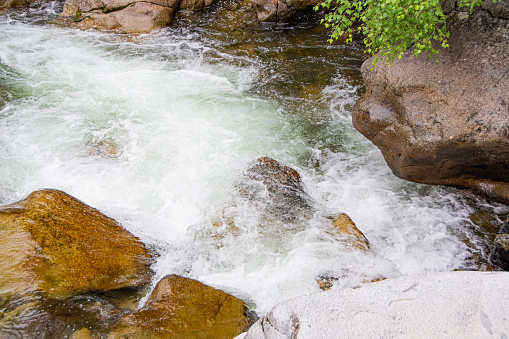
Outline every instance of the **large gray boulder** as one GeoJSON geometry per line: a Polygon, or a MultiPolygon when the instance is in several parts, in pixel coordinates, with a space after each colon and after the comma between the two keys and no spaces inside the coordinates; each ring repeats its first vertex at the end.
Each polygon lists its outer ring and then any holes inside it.
{"type": "Polygon", "coordinates": [[[367,60],[361,68],[366,85],[366,92],[356,104],[352,113],[354,126],[380,149],[388,165],[397,177],[420,183],[448,185],[473,189],[491,199],[509,203],[509,21],[501,17],[494,17],[489,13],[505,13],[509,0],[503,0],[494,6],[490,6],[489,11],[479,11],[463,20],[460,12],[450,12],[447,26],[450,31],[449,48],[440,50],[440,60],[439,64],[423,55],[415,58],[409,50],[401,60],[396,60],[389,68],[385,62],[379,62],[374,70],[370,71],[372,59],[367,60]]]}
{"type": "Polygon", "coordinates": [[[322,292],[289,300],[277,305],[264,317],[252,326],[244,339],[260,339],[264,338],[277,339],[355,338],[506,338],[509,334],[509,292],[505,287],[509,282],[509,272],[448,272],[412,277],[405,277],[367,284],[360,287],[322,292]]]}

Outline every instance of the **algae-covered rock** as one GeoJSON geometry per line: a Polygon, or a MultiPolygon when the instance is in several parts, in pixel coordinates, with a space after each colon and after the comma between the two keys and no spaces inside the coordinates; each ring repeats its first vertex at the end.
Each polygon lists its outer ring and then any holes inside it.
{"type": "Polygon", "coordinates": [[[232,338],[241,333],[251,324],[250,318],[246,316],[247,308],[243,301],[224,292],[213,288],[195,280],[175,275],[169,275],[162,279],[155,288],[144,307],[137,311],[122,317],[117,325],[107,338],[111,339],[124,338],[232,338]]]}
{"type": "Polygon", "coordinates": [[[149,252],[137,238],[123,228],[119,223],[62,191],[46,189],[32,193],[24,200],[0,208],[0,288],[0,294],[15,293],[22,295],[33,292],[43,293],[44,297],[62,299],[91,291],[107,291],[127,287],[137,286],[148,281],[151,277],[149,252]]]}

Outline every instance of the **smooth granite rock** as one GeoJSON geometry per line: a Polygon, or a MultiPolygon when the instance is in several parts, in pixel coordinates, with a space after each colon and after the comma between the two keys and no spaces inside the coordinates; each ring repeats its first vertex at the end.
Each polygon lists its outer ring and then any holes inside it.
{"type": "Polygon", "coordinates": [[[255,339],[267,338],[273,339],[360,338],[506,338],[509,334],[509,292],[507,288],[509,281],[509,272],[445,272],[421,276],[405,277],[367,284],[360,287],[326,291],[285,301],[277,305],[264,317],[252,326],[244,338],[255,339]]]}

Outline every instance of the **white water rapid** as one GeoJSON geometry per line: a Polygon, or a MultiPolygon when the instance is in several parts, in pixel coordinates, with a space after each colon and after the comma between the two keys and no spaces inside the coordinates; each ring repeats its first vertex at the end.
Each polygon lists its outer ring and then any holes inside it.
{"type": "MultiPolygon", "coordinates": [[[[221,42],[205,36],[198,30],[172,28],[136,37],[58,27],[38,18],[37,13],[20,13],[0,16],[0,204],[12,203],[41,188],[61,189],[117,220],[160,254],[154,265],[154,282],[166,274],[175,273],[196,279],[242,298],[261,316],[281,300],[318,291],[317,277],[325,275],[338,278],[335,287],[352,286],[369,280],[457,269],[477,269],[472,257],[478,251],[482,257],[487,237],[469,217],[480,210],[494,215],[507,212],[502,205],[490,204],[454,189],[413,184],[394,177],[377,149],[351,126],[350,110],[362,90],[361,83],[350,76],[361,63],[360,58],[352,59],[353,67],[343,68],[344,57],[332,61],[317,53],[298,62],[312,62],[317,74],[329,74],[329,78],[312,95],[294,96],[283,88],[279,95],[271,81],[288,75],[279,73],[278,53],[284,53],[287,46],[259,47],[266,59],[227,52],[221,42]],[[316,208],[315,212],[305,218],[259,226],[260,210],[239,195],[237,187],[249,165],[260,156],[269,156],[297,170],[316,208]],[[327,216],[340,212],[347,213],[370,241],[372,251],[361,253],[326,233],[327,216]],[[214,219],[233,208],[238,235],[212,236],[214,219]],[[333,73],[321,67],[338,65],[333,73]]],[[[324,49],[348,50],[349,46],[328,47],[323,35],[309,44],[324,49]]],[[[271,39],[288,35],[289,28],[266,30],[271,39]]],[[[55,3],[44,9],[46,17],[57,15],[59,4],[55,3]]],[[[307,49],[305,40],[300,48],[307,49]]]]}

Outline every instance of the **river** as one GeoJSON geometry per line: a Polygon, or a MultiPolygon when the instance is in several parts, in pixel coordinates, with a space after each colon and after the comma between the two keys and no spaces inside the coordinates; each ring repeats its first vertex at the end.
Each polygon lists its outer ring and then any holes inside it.
{"type": "Polygon", "coordinates": [[[253,24],[227,34],[211,28],[214,10],[193,21],[193,15],[182,16],[180,24],[149,34],[134,36],[68,28],[49,23],[61,12],[62,2],[53,2],[32,10],[0,15],[0,204],[12,203],[41,188],[59,188],[112,217],[160,254],[154,265],[154,283],[166,274],[175,273],[196,279],[242,298],[261,316],[281,300],[318,291],[317,277],[335,277],[335,289],[372,280],[456,269],[483,269],[490,245],[506,206],[481,200],[467,192],[450,188],[415,184],[393,177],[378,149],[352,127],[350,110],[364,90],[359,68],[365,58],[359,40],[352,45],[326,43],[327,33],[315,22],[290,25],[253,24]],[[292,221],[263,219],[261,207],[241,194],[245,170],[260,156],[270,156],[298,171],[315,210],[292,221]],[[327,233],[327,217],[341,212],[347,213],[370,241],[371,251],[362,253],[327,233]],[[217,235],[218,218],[226,212],[234,216],[238,233],[217,235]]]}

